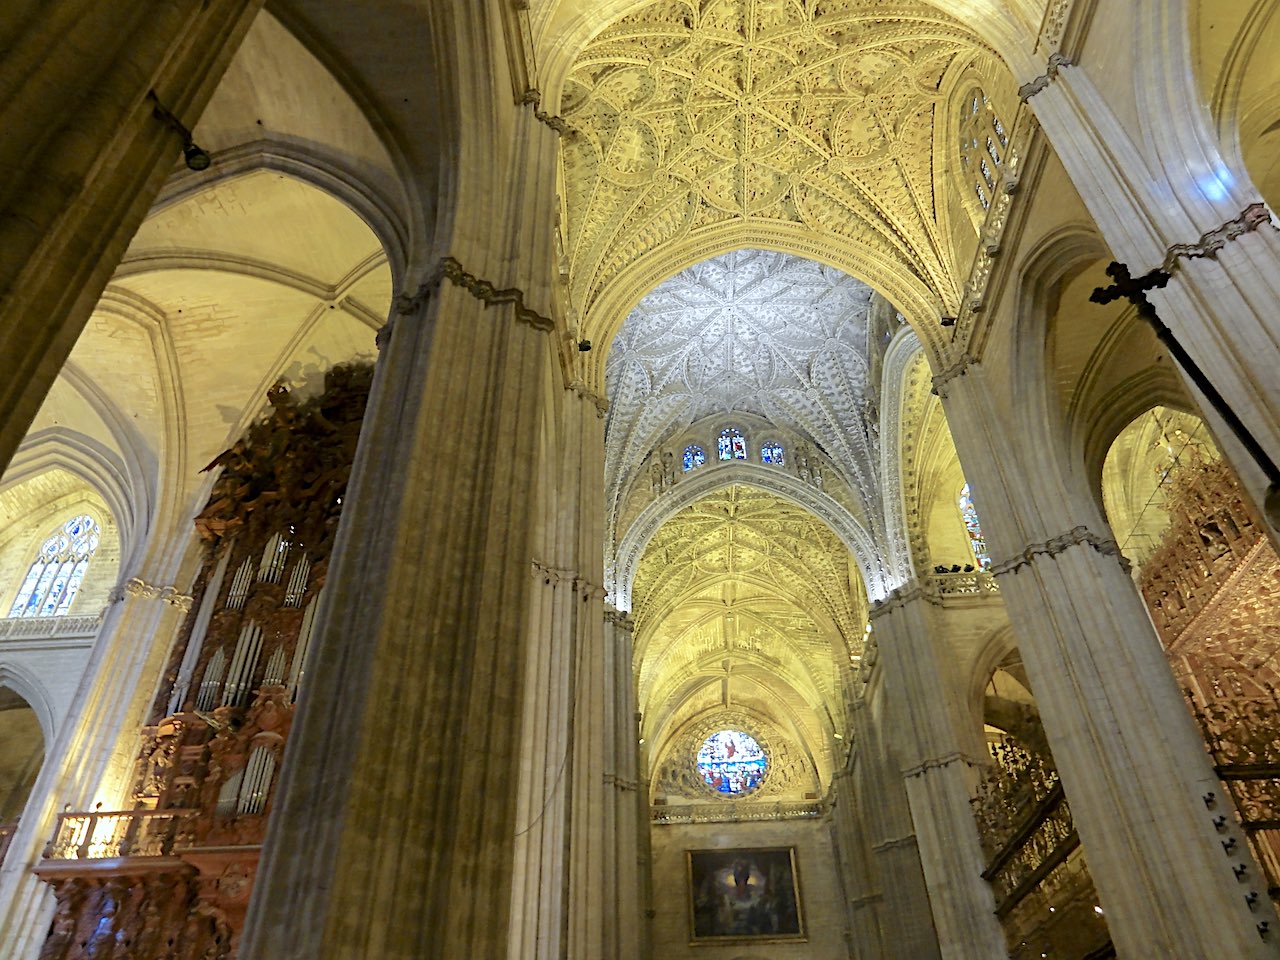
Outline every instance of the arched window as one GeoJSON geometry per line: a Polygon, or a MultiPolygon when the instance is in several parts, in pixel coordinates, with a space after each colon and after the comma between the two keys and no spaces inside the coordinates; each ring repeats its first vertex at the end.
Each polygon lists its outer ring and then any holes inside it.
{"type": "Polygon", "coordinates": [[[99,543],[100,531],[98,524],[89,515],[80,515],[68,521],[44,542],[35,561],[31,565],[9,613],[9,617],[38,617],[59,616],[67,614],[81,585],[89,563],[99,543]]]}
{"type": "Polygon", "coordinates": [[[700,466],[704,465],[706,460],[705,453],[702,447],[697,445],[690,445],[685,448],[683,456],[683,468],[684,472],[688,472],[700,466]]]}
{"type": "Polygon", "coordinates": [[[761,461],[766,464],[785,465],[785,458],[784,449],[782,445],[775,441],[767,441],[761,445],[761,461]]]}
{"type": "Polygon", "coordinates": [[[972,181],[975,193],[983,209],[988,208],[995,193],[1009,140],[1005,127],[983,91],[975,88],[968,99],[960,122],[960,158],[964,172],[972,181]]]}
{"type": "Polygon", "coordinates": [[[976,509],[972,503],[970,487],[967,483],[962,487],[958,501],[964,524],[969,537],[971,547],[980,570],[987,570],[991,565],[991,561],[976,509]]]}
{"type": "Polygon", "coordinates": [[[745,438],[741,432],[734,428],[727,428],[721,432],[718,441],[718,456],[721,461],[738,460],[747,460],[747,447],[745,438]]]}

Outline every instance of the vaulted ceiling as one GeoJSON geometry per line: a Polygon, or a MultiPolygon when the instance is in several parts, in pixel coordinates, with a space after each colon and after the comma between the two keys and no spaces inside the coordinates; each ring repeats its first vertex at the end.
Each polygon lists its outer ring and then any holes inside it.
{"type": "Polygon", "coordinates": [[[936,8],[921,4],[879,4],[856,0],[714,0],[702,3],[659,0],[603,29],[581,51],[565,85],[561,112],[574,131],[562,147],[571,305],[584,316],[619,271],[659,246],[690,240],[706,229],[738,220],[802,226],[818,246],[860,245],[892,268],[908,272],[947,306],[956,303],[961,281],[935,210],[935,125],[942,78],[952,64],[982,48],[966,28],[936,8]]]}
{"type": "Polygon", "coordinates": [[[657,737],[710,710],[745,709],[776,724],[792,727],[810,752],[826,753],[832,733],[843,729],[842,674],[860,653],[867,605],[850,556],[834,533],[813,515],[772,493],[736,484],[701,499],[669,520],[650,542],[636,576],[633,613],[637,622],[637,672],[639,703],[647,736],[657,737]]]}
{"type": "Polygon", "coordinates": [[[741,249],[698,264],[661,284],[632,311],[611,348],[606,376],[610,408],[607,427],[606,488],[612,519],[650,454],[687,426],[712,415],[752,414],[801,435],[829,457],[847,484],[861,495],[864,516],[877,501],[878,440],[866,423],[870,287],[839,271],[792,255],[741,249]]]}

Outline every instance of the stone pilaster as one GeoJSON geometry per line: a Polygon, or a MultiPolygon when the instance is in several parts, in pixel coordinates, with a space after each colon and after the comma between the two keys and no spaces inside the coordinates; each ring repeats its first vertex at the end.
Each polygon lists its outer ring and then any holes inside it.
{"type": "Polygon", "coordinates": [[[947,414],[996,564],[994,568],[1087,860],[1120,956],[1274,958],[1280,947],[1258,934],[1259,922],[1278,930],[1275,913],[1262,889],[1266,883],[1233,825],[1220,833],[1213,822],[1227,804],[1196,727],[1184,703],[1140,595],[1090,497],[1047,470],[1038,452],[1011,441],[1006,423],[990,409],[982,365],[972,365],[942,390],[947,414]],[[1254,909],[1244,899],[1252,889],[1262,894],[1254,909]],[[1210,810],[1204,798],[1213,793],[1215,806],[1210,810]]]}
{"type": "Polygon", "coordinates": [[[440,284],[405,300],[379,362],[313,643],[310,663],[241,949],[241,960],[304,958],[507,958],[517,815],[530,590],[531,478],[536,476],[538,437],[551,358],[550,322],[525,305],[517,290],[479,280],[456,264],[443,264],[440,284]]]}
{"type": "Polygon", "coordinates": [[[892,740],[900,763],[941,955],[946,960],[993,960],[1007,956],[1004,935],[996,916],[993,892],[981,875],[985,864],[969,801],[978,759],[973,752],[981,729],[966,732],[968,722],[957,683],[947,675],[945,654],[934,621],[934,607],[939,601],[924,584],[907,584],[873,607],[870,616],[882,667],[892,740]]]}
{"type": "Polygon", "coordinates": [[[149,91],[192,128],[259,7],[262,0],[140,0],[122,5],[70,0],[26,17],[10,41],[0,74],[0,218],[0,353],[7,367],[0,383],[0,470],[9,462],[144,215],[180,156],[182,137],[154,116],[149,91]]]}
{"type": "Polygon", "coordinates": [[[877,919],[881,950],[888,956],[900,955],[929,960],[940,956],[921,859],[901,771],[884,732],[884,709],[873,712],[873,706],[883,708],[883,690],[875,677],[866,696],[856,702],[853,712],[856,752],[855,780],[857,795],[868,799],[861,807],[870,857],[879,888],[879,901],[864,901],[862,911],[873,910],[877,919]]]}

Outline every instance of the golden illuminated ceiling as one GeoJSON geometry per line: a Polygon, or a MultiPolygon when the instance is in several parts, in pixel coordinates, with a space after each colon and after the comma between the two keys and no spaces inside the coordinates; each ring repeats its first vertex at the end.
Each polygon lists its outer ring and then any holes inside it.
{"type": "MultiPolygon", "coordinates": [[[[692,718],[738,708],[789,730],[796,741],[824,756],[833,731],[844,729],[841,675],[861,651],[866,605],[849,553],[832,531],[806,511],[769,492],[738,484],[707,496],[674,516],[655,534],[640,563],[634,589],[637,642],[637,683],[646,736],[657,738],[672,734],[692,718]]],[[[815,754],[817,769],[827,769],[825,760],[815,754]]]]}
{"type": "Polygon", "coordinates": [[[960,285],[935,213],[934,124],[941,78],[953,61],[978,47],[964,27],[932,7],[914,4],[891,5],[858,0],[718,0],[702,3],[661,0],[605,28],[581,51],[565,85],[561,112],[575,132],[563,144],[571,300],[583,316],[619,271],[658,246],[694,237],[701,228],[742,220],[800,225],[830,247],[858,243],[921,281],[944,302],[953,302],[960,285]]]}

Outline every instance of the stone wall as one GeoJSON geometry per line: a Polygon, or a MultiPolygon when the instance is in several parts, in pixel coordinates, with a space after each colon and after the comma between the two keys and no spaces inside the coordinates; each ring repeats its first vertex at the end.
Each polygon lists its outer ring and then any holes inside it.
{"type": "Polygon", "coordinates": [[[846,921],[837,863],[831,837],[831,825],[824,819],[729,823],[655,825],[652,829],[652,883],[651,956],[657,960],[693,957],[706,960],[843,960],[849,955],[845,941],[846,921]],[[800,905],[807,942],[744,942],[691,945],[688,871],[686,857],[687,850],[781,847],[794,846],[800,905]]]}

